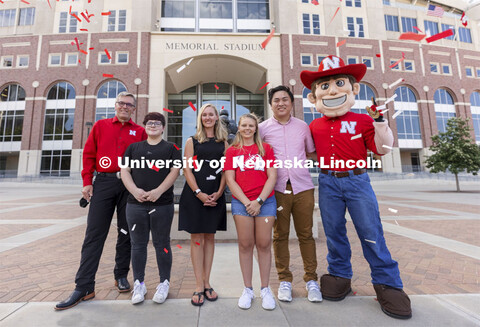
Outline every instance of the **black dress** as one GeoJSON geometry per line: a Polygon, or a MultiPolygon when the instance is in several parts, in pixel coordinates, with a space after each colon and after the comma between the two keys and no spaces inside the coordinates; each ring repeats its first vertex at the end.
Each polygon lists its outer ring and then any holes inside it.
{"type": "MultiPolygon", "coordinates": [[[[218,199],[215,207],[204,206],[202,202],[194,194],[186,181],[182,192],[179,204],[179,225],[178,230],[184,230],[190,233],[216,233],[217,230],[226,231],[226,203],[224,194],[218,199]]],[[[220,185],[222,170],[219,168],[210,168],[210,160],[220,161],[221,157],[224,156],[225,146],[224,142],[216,142],[214,138],[210,138],[207,142],[199,143],[196,139],[192,137],[194,152],[193,156],[197,156],[197,160],[203,160],[203,164],[200,171],[196,172],[192,169],[193,174],[199,187],[203,193],[211,194],[217,191],[220,185]]]]}

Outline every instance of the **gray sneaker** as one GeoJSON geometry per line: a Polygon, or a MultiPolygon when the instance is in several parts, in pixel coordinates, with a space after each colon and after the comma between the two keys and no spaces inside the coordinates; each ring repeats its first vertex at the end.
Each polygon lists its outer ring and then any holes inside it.
{"type": "Polygon", "coordinates": [[[278,290],[278,296],[277,294],[278,300],[286,302],[291,302],[292,300],[292,286],[291,282],[285,281],[281,281],[278,290]]]}
{"type": "Polygon", "coordinates": [[[322,296],[318,282],[314,281],[315,280],[311,280],[306,284],[306,288],[308,292],[308,300],[311,302],[319,302],[323,301],[322,296]]]}

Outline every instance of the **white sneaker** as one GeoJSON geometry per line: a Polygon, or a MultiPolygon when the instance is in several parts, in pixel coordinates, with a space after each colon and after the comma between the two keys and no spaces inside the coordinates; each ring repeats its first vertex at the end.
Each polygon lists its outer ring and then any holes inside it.
{"type": "Polygon", "coordinates": [[[253,300],[255,296],[253,290],[252,290],[248,288],[244,288],[244,289],[241,296],[238,301],[238,306],[242,309],[249,309],[251,306],[252,300],[253,300]]]}
{"type": "Polygon", "coordinates": [[[133,293],[131,301],[132,301],[132,304],[136,304],[140,303],[144,301],[144,297],[147,292],[146,286],[145,286],[144,282],[140,283],[139,280],[135,280],[134,285],[134,287],[132,293],[133,293]]]}
{"type": "Polygon", "coordinates": [[[311,302],[319,302],[323,301],[322,296],[318,282],[314,281],[315,280],[311,280],[306,284],[306,288],[308,292],[308,300],[311,302]]]}
{"type": "Polygon", "coordinates": [[[164,280],[164,282],[159,284],[156,289],[158,289],[153,297],[153,301],[160,304],[165,302],[166,298],[168,297],[169,287],[169,282],[168,280],[164,280]]]}
{"type": "Polygon", "coordinates": [[[274,297],[271,291],[270,287],[267,287],[261,290],[262,304],[262,308],[266,310],[271,310],[275,309],[276,305],[274,297]]]}
{"type": "Polygon", "coordinates": [[[287,302],[291,302],[292,300],[292,286],[291,282],[285,281],[281,281],[278,290],[278,300],[287,302]]]}

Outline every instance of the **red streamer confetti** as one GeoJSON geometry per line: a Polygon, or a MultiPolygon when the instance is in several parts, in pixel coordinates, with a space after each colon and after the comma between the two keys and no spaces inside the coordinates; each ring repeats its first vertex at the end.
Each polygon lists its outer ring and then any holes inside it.
{"type": "Polygon", "coordinates": [[[82,28],[82,29],[79,30],[81,31],[88,31],[88,29],[86,29],[82,28]]]}
{"type": "Polygon", "coordinates": [[[219,88],[216,84],[214,85],[217,90],[219,90],[219,88]]]}
{"type": "Polygon", "coordinates": [[[102,12],[101,15],[103,16],[107,16],[111,15],[111,14],[110,10],[109,12],[102,12]]]}
{"type": "Polygon", "coordinates": [[[339,41],[336,45],[336,47],[339,47],[343,45],[348,41],[345,40],[341,40],[343,41],[339,41]]]}
{"type": "Polygon", "coordinates": [[[168,253],[168,251],[165,247],[164,249],[165,253],[169,254],[168,253]]]}
{"type": "Polygon", "coordinates": [[[354,293],[353,291],[353,295],[356,295],[357,294],[356,290],[354,293]]]}
{"type": "Polygon", "coordinates": [[[340,9],[340,5],[336,10],[330,22],[329,21],[329,25],[333,20],[337,14],[340,9]]]}
{"type": "Polygon", "coordinates": [[[413,28],[423,34],[424,34],[422,30],[420,30],[417,26],[413,26],[413,28]]]}
{"type": "Polygon", "coordinates": [[[104,50],[109,60],[111,60],[111,56],[106,48],[104,50]]]}
{"type": "Polygon", "coordinates": [[[24,0],[22,0],[20,1],[26,4],[30,5],[30,3],[24,0]]]}
{"type": "Polygon", "coordinates": [[[399,38],[401,40],[409,40],[418,41],[418,42],[422,40],[427,35],[423,34],[419,34],[411,32],[405,32],[407,33],[402,33],[399,38]]]}
{"type": "Polygon", "coordinates": [[[260,89],[261,90],[266,87],[269,83],[269,82],[265,83],[260,89]]]}
{"type": "Polygon", "coordinates": [[[182,249],[182,246],[178,244],[176,246],[180,249],[182,249]]]}
{"type": "Polygon", "coordinates": [[[200,246],[200,243],[199,242],[195,242],[196,244],[196,245],[200,246]]]}
{"type": "Polygon", "coordinates": [[[191,102],[189,102],[189,106],[195,111],[197,110],[193,103],[191,102]]]}
{"type": "Polygon", "coordinates": [[[380,55],[382,54],[378,53],[377,52],[376,57],[380,58],[382,56],[380,55]]]}
{"type": "Polygon", "coordinates": [[[77,50],[80,50],[78,39],[77,37],[74,38],[77,48],[77,50]]]}
{"type": "Polygon", "coordinates": [[[444,38],[448,37],[453,35],[453,30],[451,29],[449,29],[442,32],[431,36],[427,38],[426,39],[427,43],[430,43],[438,40],[444,38]]]}
{"type": "Polygon", "coordinates": [[[174,146],[177,150],[181,150],[180,149],[175,143],[174,146]]]}
{"type": "Polygon", "coordinates": [[[163,108],[163,111],[170,112],[168,113],[173,113],[173,110],[168,110],[170,109],[163,108]]]}
{"type": "Polygon", "coordinates": [[[78,62],[81,63],[81,60],[79,58],[78,62]]]}
{"type": "Polygon", "coordinates": [[[71,16],[75,17],[79,22],[82,22],[80,18],[74,13],[71,13],[71,16]]]}
{"type": "Polygon", "coordinates": [[[84,51],[85,50],[80,50],[80,52],[85,54],[88,55],[88,52],[84,51]]]}
{"type": "Polygon", "coordinates": [[[4,4],[5,3],[1,0],[0,1],[0,3],[4,4]]]}
{"type": "Polygon", "coordinates": [[[81,14],[88,23],[90,23],[90,21],[88,17],[82,12],[81,14]]]}
{"type": "Polygon", "coordinates": [[[94,50],[94,47],[90,47],[92,48],[89,48],[89,50],[94,50]]]}
{"type": "Polygon", "coordinates": [[[275,32],[275,30],[273,27],[269,35],[261,44],[262,49],[265,49],[268,43],[269,43],[273,36],[275,32]]]}
{"type": "Polygon", "coordinates": [[[196,171],[198,168],[196,163],[197,157],[197,155],[196,155],[192,157],[193,161],[193,166],[196,171]]]}
{"type": "Polygon", "coordinates": [[[103,77],[109,78],[113,78],[115,76],[112,74],[103,74],[103,77]]]}
{"type": "Polygon", "coordinates": [[[312,4],[316,5],[320,5],[319,4],[317,0],[312,0],[312,4]]]}
{"type": "MultiPolygon", "coordinates": [[[[50,2],[50,0],[47,0],[48,4],[50,8],[51,10],[52,8],[50,2]]],[[[1,1],[0,1],[0,2],[4,3],[1,1]]]]}
{"type": "Polygon", "coordinates": [[[405,55],[403,51],[402,54],[402,58],[397,61],[388,67],[393,68],[396,66],[402,61],[405,59],[405,55]]]}
{"type": "Polygon", "coordinates": [[[155,172],[159,172],[159,168],[154,165],[153,165],[151,169],[157,171],[155,172]]]}

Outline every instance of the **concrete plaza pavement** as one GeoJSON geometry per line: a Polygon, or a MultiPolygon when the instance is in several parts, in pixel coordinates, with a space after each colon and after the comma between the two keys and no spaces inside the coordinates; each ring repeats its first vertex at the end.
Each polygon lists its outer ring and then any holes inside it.
{"type": "MultiPolygon", "coordinates": [[[[306,297],[303,268],[297,241],[290,241],[291,269],[294,275],[292,303],[277,302],[277,308],[269,313],[261,308],[258,267],[254,264],[254,288],[257,296],[250,311],[237,308],[237,300],[242,290],[242,280],[238,260],[238,249],[235,240],[217,242],[211,282],[221,298],[215,302],[207,302],[200,308],[191,306],[190,298],[195,282],[189,255],[191,245],[187,240],[172,239],[173,264],[169,298],[162,306],[151,302],[158,280],[153,247],[150,243],[146,274],[147,295],[145,303],[134,306],[129,301],[130,294],[119,294],[113,285],[114,248],[116,228],[114,219],[105,247],[96,280],[96,298],[65,311],[57,312],[53,310],[55,303],[66,298],[74,288],[73,280],[78,265],[86,222],[86,210],[78,206],[81,185],[34,183],[0,182],[0,293],[0,326],[249,326],[480,326],[480,181],[461,182],[462,192],[456,193],[454,181],[409,179],[377,181],[372,183],[377,194],[387,243],[394,259],[398,260],[405,291],[412,297],[413,318],[406,321],[392,319],[381,312],[370,281],[369,268],[362,255],[360,243],[351,222],[347,221],[348,232],[352,248],[352,263],[354,271],[352,286],[354,293],[341,302],[308,303],[306,297]]],[[[317,255],[319,276],[326,272],[326,245],[319,216],[318,221],[317,255]]],[[[275,295],[279,284],[273,264],[270,284],[275,295]]]]}

